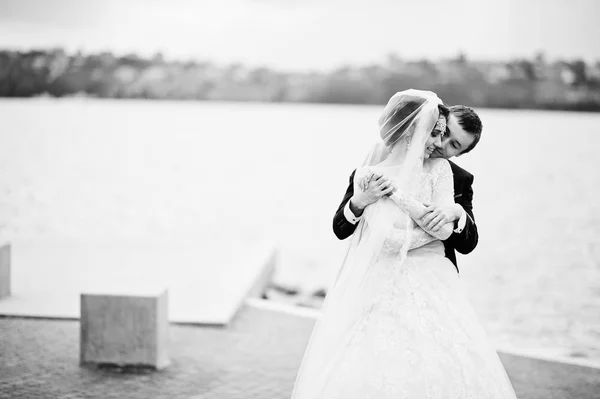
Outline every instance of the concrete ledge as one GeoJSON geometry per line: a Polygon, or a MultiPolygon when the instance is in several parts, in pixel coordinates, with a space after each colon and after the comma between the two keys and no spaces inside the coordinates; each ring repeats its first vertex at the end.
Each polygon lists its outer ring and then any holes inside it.
{"type": "Polygon", "coordinates": [[[168,327],[167,309],[168,305],[166,290],[153,295],[81,294],[80,339],[80,364],[112,365],[123,367],[148,367],[160,370],[169,364],[167,353],[168,327]]]}
{"type": "Polygon", "coordinates": [[[277,247],[272,246],[267,248],[264,260],[262,261],[263,265],[262,269],[256,277],[254,282],[251,288],[246,296],[248,298],[260,298],[262,294],[265,290],[272,280],[275,273],[278,259],[277,247]]]}
{"type": "Polygon", "coordinates": [[[133,286],[135,291],[167,288],[169,293],[169,321],[173,323],[227,326],[249,296],[259,295],[269,283],[276,266],[276,247],[270,240],[264,239],[237,241],[199,243],[184,239],[154,240],[105,240],[37,239],[10,242],[11,284],[11,296],[0,301],[0,316],[39,317],[65,319],[78,319],[81,313],[80,293],[105,293],[117,290],[128,293],[133,286]]]}
{"type": "Polygon", "coordinates": [[[0,247],[0,299],[4,297],[10,296],[11,292],[11,249],[10,244],[5,244],[0,247]]]}
{"type": "Polygon", "coordinates": [[[245,301],[245,305],[249,308],[278,313],[299,317],[303,317],[316,320],[321,318],[322,314],[320,310],[281,303],[274,301],[255,298],[249,298],[245,301]]]}
{"type": "Polygon", "coordinates": [[[514,357],[518,357],[534,359],[537,361],[542,361],[554,363],[559,363],[567,365],[583,367],[594,369],[598,369],[600,375],[600,362],[583,358],[571,358],[563,356],[559,356],[550,354],[545,354],[534,351],[521,350],[507,347],[496,347],[497,351],[514,357]]]}

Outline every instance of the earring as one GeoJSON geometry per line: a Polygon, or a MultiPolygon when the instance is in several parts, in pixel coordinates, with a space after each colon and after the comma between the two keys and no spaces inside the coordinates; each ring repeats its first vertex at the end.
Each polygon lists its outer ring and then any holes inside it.
{"type": "Polygon", "coordinates": [[[410,149],[410,143],[411,141],[409,137],[406,137],[407,146],[407,150],[410,149]]]}

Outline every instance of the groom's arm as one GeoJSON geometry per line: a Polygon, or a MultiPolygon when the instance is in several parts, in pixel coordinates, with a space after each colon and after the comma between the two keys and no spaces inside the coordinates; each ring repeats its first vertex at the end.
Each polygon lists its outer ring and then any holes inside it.
{"type": "Polygon", "coordinates": [[[473,195],[473,191],[472,186],[474,178],[471,174],[465,183],[463,191],[460,196],[455,199],[455,202],[460,205],[465,210],[464,221],[464,227],[462,227],[462,220],[457,222],[453,234],[449,237],[448,241],[460,254],[468,254],[474,250],[478,243],[478,232],[474,216],[472,203],[473,195]]]}
{"type": "Polygon", "coordinates": [[[355,171],[353,171],[349,179],[349,185],[341,203],[333,219],[333,229],[334,233],[338,239],[342,240],[347,238],[353,234],[358,224],[358,217],[354,214],[350,208],[350,200],[354,194],[354,190],[353,190],[355,171]]]}

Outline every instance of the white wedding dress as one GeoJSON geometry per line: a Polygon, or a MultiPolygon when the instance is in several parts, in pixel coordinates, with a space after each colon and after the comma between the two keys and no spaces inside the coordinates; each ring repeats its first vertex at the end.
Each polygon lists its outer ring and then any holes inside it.
{"type": "MultiPolygon", "coordinates": [[[[453,265],[444,255],[443,243],[416,226],[412,234],[410,249],[405,257],[397,257],[404,230],[400,229],[391,231],[370,269],[356,280],[360,282],[351,288],[344,287],[345,279],[360,271],[347,268],[341,270],[323,305],[323,314],[314,329],[297,378],[292,399],[367,399],[516,398],[515,393],[497,354],[487,337],[466,297],[465,290],[453,265]]],[[[420,176],[419,194],[410,200],[395,198],[396,202],[408,207],[413,199],[422,202],[453,201],[453,176],[447,161],[439,159],[426,161],[420,176]]],[[[406,214],[398,209],[398,226],[404,225],[406,214]]],[[[364,170],[356,171],[355,186],[360,177],[364,170]]]]}

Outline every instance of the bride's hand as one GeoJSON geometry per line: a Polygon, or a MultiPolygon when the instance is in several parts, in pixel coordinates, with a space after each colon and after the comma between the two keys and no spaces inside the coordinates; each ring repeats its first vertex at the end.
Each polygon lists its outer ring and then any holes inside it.
{"type": "MultiPolygon", "coordinates": [[[[368,187],[370,181],[376,174],[373,172],[369,172],[369,173],[361,178],[357,183],[358,187],[362,190],[360,191],[366,191],[368,187]]],[[[382,176],[380,175],[379,175],[377,176],[382,176]]]]}
{"type": "Polygon", "coordinates": [[[362,178],[358,185],[361,190],[354,193],[353,197],[351,199],[351,204],[355,206],[360,212],[367,206],[374,203],[385,196],[391,195],[396,189],[392,182],[384,176],[376,173],[373,173],[362,178]]]}
{"type": "Polygon", "coordinates": [[[460,218],[462,211],[462,207],[458,204],[454,203],[452,204],[425,204],[427,207],[424,216],[421,218],[424,224],[432,231],[437,231],[444,225],[448,223],[454,222],[460,218]]]}
{"type": "Polygon", "coordinates": [[[389,179],[383,175],[379,173],[371,171],[369,171],[366,175],[361,178],[358,183],[357,182],[359,188],[363,191],[365,191],[368,189],[369,185],[372,181],[377,181],[379,180],[380,182],[387,181],[389,182],[389,179]],[[385,180],[380,180],[383,179],[385,180]]]}

